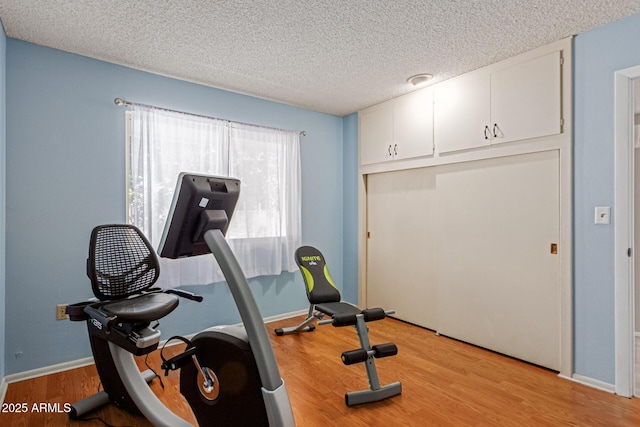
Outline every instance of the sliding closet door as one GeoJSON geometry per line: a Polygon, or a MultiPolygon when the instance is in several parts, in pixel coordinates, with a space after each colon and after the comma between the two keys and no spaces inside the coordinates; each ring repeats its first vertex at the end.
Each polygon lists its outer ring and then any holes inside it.
{"type": "Polygon", "coordinates": [[[559,154],[556,150],[438,167],[437,182],[438,205],[437,234],[438,331],[443,334],[556,370],[560,369],[560,264],[557,252],[564,248],[555,246],[559,241],[559,154]]]}
{"type": "Polygon", "coordinates": [[[367,175],[367,223],[369,235],[367,247],[367,306],[396,310],[395,317],[430,328],[435,329],[437,316],[437,287],[435,281],[436,250],[435,227],[436,214],[435,175],[435,168],[418,169],[367,175]]]}

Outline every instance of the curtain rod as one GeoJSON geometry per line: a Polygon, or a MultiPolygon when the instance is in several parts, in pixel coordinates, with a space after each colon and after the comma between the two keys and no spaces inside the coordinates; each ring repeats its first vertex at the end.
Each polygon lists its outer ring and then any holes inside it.
{"type": "MultiPolygon", "coordinates": [[[[170,112],[185,114],[205,118],[219,120],[251,126],[274,130],[283,131],[289,132],[291,130],[282,129],[271,127],[247,123],[237,122],[233,122],[229,120],[203,115],[183,112],[183,111],[174,110],[141,103],[136,103],[124,100],[121,98],[117,97],[113,100],[117,106],[123,106],[127,107],[136,105],[145,107],[154,108],[170,112]]],[[[306,136],[306,131],[300,131],[299,133],[302,137],[306,136]]]]}

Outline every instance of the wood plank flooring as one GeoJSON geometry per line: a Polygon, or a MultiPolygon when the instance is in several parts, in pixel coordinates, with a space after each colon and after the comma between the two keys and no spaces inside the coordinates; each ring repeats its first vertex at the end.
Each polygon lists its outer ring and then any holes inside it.
{"type": "MultiPolygon", "coordinates": [[[[295,324],[300,318],[267,324],[283,379],[287,386],[295,417],[298,426],[533,426],[640,426],[640,399],[627,399],[559,378],[556,373],[444,337],[427,330],[392,319],[370,323],[370,337],[373,344],[393,341],[399,346],[398,356],[376,360],[381,384],[402,381],[403,394],[385,401],[354,407],[345,407],[344,392],[369,388],[363,364],[344,366],[340,360],[340,352],[358,347],[356,332],[351,327],[337,328],[323,325],[313,332],[294,336],[277,337],[271,333],[274,328],[295,324]]],[[[90,366],[8,385],[4,409],[10,404],[26,403],[29,409],[26,413],[0,413],[0,426],[105,426],[102,421],[70,421],[65,413],[32,411],[32,405],[42,403],[57,404],[72,403],[98,390],[99,382],[94,366],[90,366]]],[[[174,372],[164,378],[164,390],[154,381],[152,388],[173,411],[192,421],[190,411],[178,391],[178,374],[174,372]]],[[[133,416],[110,405],[92,414],[113,426],[150,426],[141,416],[133,416]]],[[[159,371],[159,357],[155,351],[148,363],[159,371]]]]}

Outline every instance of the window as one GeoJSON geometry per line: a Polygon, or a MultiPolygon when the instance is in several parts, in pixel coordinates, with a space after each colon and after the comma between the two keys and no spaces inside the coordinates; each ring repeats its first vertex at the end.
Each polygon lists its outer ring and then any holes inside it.
{"type": "MultiPolygon", "coordinates": [[[[141,229],[156,249],[159,243],[172,199],[179,172],[191,172],[234,177],[240,179],[242,184],[240,197],[227,234],[227,238],[247,277],[279,274],[283,271],[296,271],[293,253],[301,243],[299,133],[242,124],[143,106],[135,105],[128,113],[128,192],[128,221],[141,229]]],[[[162,259],[160,286],[173,287],[181,285],[204,284],[225,280],[209,255],[180,260],[162,259]]]]}

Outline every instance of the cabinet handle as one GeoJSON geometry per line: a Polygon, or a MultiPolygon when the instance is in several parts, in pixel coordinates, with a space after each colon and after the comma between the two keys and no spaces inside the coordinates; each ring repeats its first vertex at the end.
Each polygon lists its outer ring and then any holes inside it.
{"type": "Polygon", "coordinates": [[[392,155],[392,146],[390,145],[389,144],[386,157],[391,157],[392,155]]]}
{"type": "Polygon", "coordinates": [[[497,132],[498,127],[497,123],[494,123],[493,128],[493,137],[496,138],[498,137],[497,132]]]}
{"type": "Polygon", "coordinates": [[[487,133],[489,131],[489,127],[487,124],[484,129],[484,134],[485,140],[489,139],[489,137],[487,133]]]}
{"type": "Polygon", "coordinates": [[[398,154],[398,150],[397,149],[398,145],[396,143],[394,146],[394,155],[397,155],[398,154]]]}

